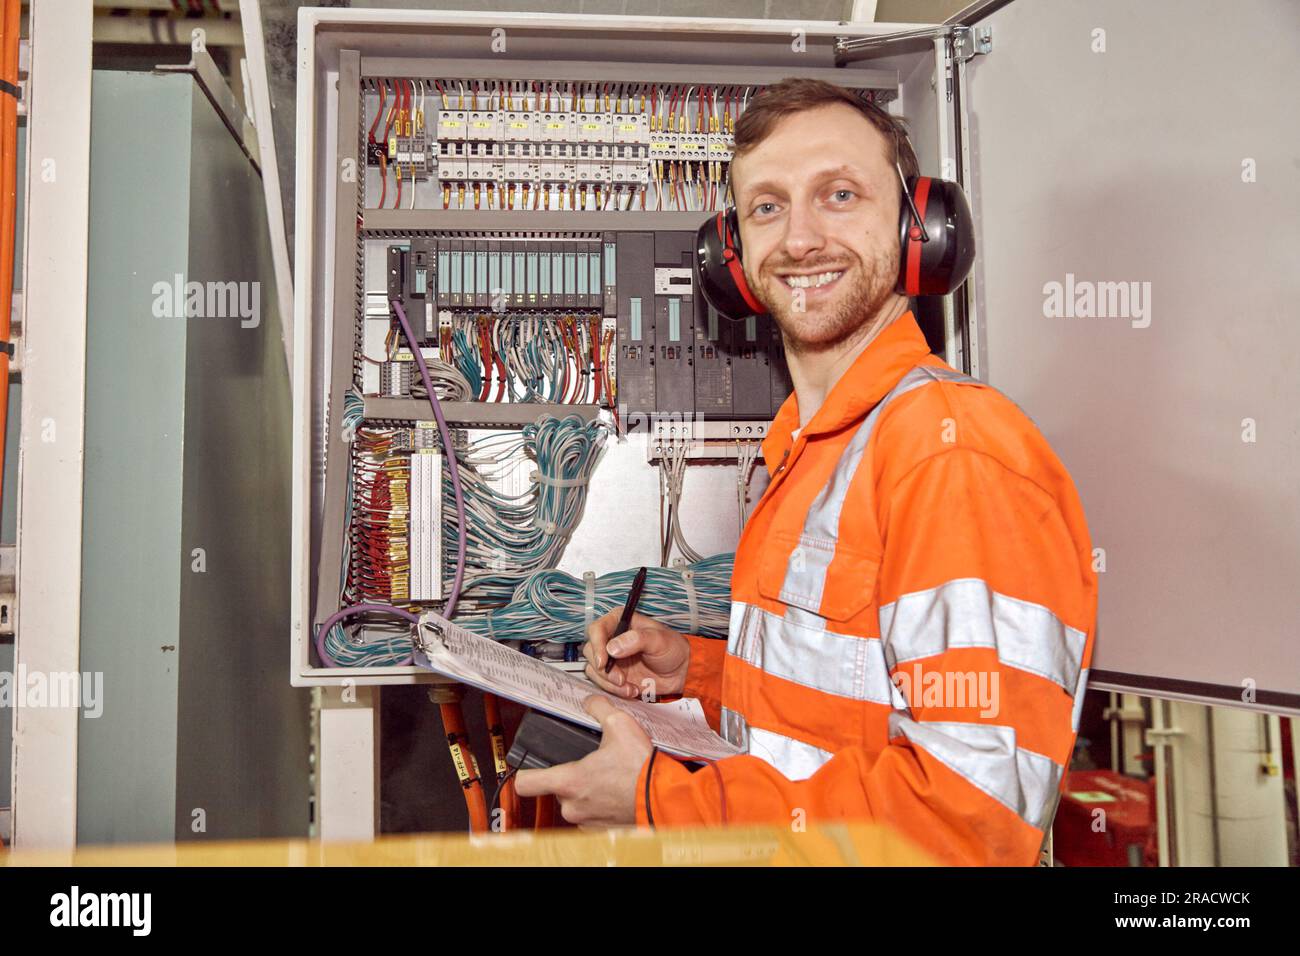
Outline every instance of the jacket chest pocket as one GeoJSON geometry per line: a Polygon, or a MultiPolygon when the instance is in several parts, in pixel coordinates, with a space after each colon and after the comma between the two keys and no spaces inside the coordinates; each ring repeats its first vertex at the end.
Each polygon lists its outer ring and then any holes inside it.
{"type": "MultiPolygon", "coordinates": [[[[759,563],[758,591],[763,597],[786,605],[784,615],[754,608],[735,653],[764,672],[855,703],[894,704],[874,607],[879,556],[859,549],[827,546],[822,542],[789,536],[773,538],[759,563]]],[[[822,739],[843,738],[860,712],[864,722],[859,732],[866,733],[867,713],[831,706],[822,713],[801,713],[798,720],[816,729],[822,739]]]]}
{"type": "Polygon", "coordinates": [[[761,595],[829,621],[843,624],[863,613],[874,600],[880,561],[879,552],[844,542],[832,542],[802,534],[798,536],[775,535],[765,549],[759,564],[757,588],[761,595]]]}

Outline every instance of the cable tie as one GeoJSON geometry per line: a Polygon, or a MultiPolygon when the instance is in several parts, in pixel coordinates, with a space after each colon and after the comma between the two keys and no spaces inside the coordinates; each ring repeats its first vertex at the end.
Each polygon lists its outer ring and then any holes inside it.
{"type": "Polygon", "coordinates": [[[680,570],[687,598],[689,613],[689,634],[697,634],[699,623],[699,611],[697,595],[694,584],[695,570],[688,568],[681,568],[680,570]]]}
{"type": "Polygon", "coordinates": [[[567,478],[552,477],[539,471],[534,471],[530,476],[531,481],[555,487],[579,487],[587,485],[590,480],[590,475],[567,478]]]}
{"type": "Polygon", "coordinates": [[[594,571],[585,571],[583,575],[585,590],[584,614],[585,620],[583,633],[586,634],[595,616],[595,597],[596,575],[594,571]]]}
{"type": "Polygon", "coordinates": [[[557,526],[552,520],[547,519],[538,522],[538,527],[545,535],[552,535],[557,531],[557,526]]]}
{"type": "Polygon", "coordinates": [[[15,356],[16,352],[15,343],[11,341],[0,342],[0,351],[6,354],[11,358],[15,356]]]}
{"type": "Polygon", "coordinates": [[[21,87],[0,79],[0,92],[6,93],[14,97],[16,100],[21,101],[22,97],[21,87]]]}

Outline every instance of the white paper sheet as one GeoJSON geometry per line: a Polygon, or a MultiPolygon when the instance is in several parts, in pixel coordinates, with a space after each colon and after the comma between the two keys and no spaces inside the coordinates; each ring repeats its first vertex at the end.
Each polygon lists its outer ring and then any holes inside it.
{"type": "Polygon", "coordinates": [[[712,731],[697,700],[686,697],[670,703],[655,703],[617,698],[577,677],[468,630],[431,612],[421,617],[415,663],[437,673],[598,731],[600,724],[583,710],[583,700],[592,695],[602,696],[636,720],[660,749],[679,756],[719,759],[742,752],[712,731]]]}

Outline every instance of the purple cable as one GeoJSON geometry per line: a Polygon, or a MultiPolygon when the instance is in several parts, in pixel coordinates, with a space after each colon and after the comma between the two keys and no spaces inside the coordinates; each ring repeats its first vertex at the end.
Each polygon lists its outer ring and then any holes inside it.
{"type": "MultiPolygon", "coordinates": [[[[339,666],[328,654],[325,648],[325,639],[330,630],[341,621],[349,617],[366,612],[386,613],[401,617],[413,624],[419,624],[419,616],[409,611],[388,605],[372,604],[359,604],[340,609],[325,621],[318,630],[315,643],[318,656],[329,667],[339,666]]],[[[411,662],[404,660],[403,664],[411,662]]]]}
{"type": "MultiPolygon", "coordinates": [[[[423,355],[400,301],[390,300],[418,367],[441,437],[452,484],[458,518],[458,539],[456,568],[450,594],[442,611],[442,616],[448,618],[453,616],[462,586],[467,546],[467,519],[458,467],[450,432],[423,355]]],[[[318,631],[315,643],[319,657],[329,667],[339,666],[325,651],[325,637],[335,625],[348,617],[365,612],[391,613],[418,625],[419,616],[403,609],[387,605],[361,604],[341,609],[325,621],[318,631]]],[[[410,659],[401,664],[410,664],[410,659]]]]}

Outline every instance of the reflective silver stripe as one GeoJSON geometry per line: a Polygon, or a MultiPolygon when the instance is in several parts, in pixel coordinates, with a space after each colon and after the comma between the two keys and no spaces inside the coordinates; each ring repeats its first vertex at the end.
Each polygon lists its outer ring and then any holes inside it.
{"type": "Polygon", "coordinates": [[[773,766],[786,778],[793,781],[802,780],[813,775],[820,767],[832,758],[833,754],[807,743],[755,727],[748,729],[749,739],[749,753],[764,760],[773,766]]]}
{"type": "Polygon", "coordinates": [[[1080,671],[1078,682],[1074,692],[1074,701],[1071,720],[1071,730],[1077,734],[1083,704],[1085,697],[1086,684],[1089,672],[1089,668],[1085,668],[1080,671]]]}
{"type": "Polygon", "coordinates": [[[1048,825],[1064,768],[1047,757],[1016,746],[1014,729],[1003,726],[949,722],[919,722],[896,712],[889,716],[889,733],[891,738],[901,735],[978,788],[1015,812],[1029,824],[1041,830],[1048,825]]]}
{"type": "Polygon", "coordinates": [[[721,710],[720,717],[720,734],[724,739],[748,752],[748,724],[742,716],[724,706],[721,710]]]}
{"type": "Polygon", "coordinates": [[[742,636],[748,613],[750,608],[746,603],[733,600],[731,604],[730,612],[727,649],[729,653],[735,653],[735,649],[742,636]]]}
{"type": "Polygon", "coordinates": [[[1074,695],[1086,645],[1086,634],[1061,622],[1049,608],[992,591],[981,578],[956,579],[927,590],[906,594],[879,609],[880,626],[887,660],[892,668],[913,660],[935,656],[950,648],[995,648],[1000,664],[1033,673],[1059,684],[1068,694],[1074,695]]]}
{"type": "Polygon", "coordinates": [[[765,760],[789,780],[800,780],[810,776],[834,755],[808,743],[760,728],[750,727],[743,716],[723,706],[720,725],[723,737],[752,755],[765,760]]]}
{"type": "Polygon", "coordinates": [[[948,369],[928,366],[916,366],[905,374],[889,393],[873,408],[847,445],[825,485],[814,500],[807,514],[799,543],[788,560],[786,573],[779,596],[784,603],[793,604],[815,612],[820,608],[828,569],[836,549],[841,514],[849,486],[862,460],[876,422],[884,408],[894,399],[922,385],[935,381],[976,381],[968,376],[948,369]]]}
{"type": "Polygon", "coordinates": [[[825,629],[825,619],[790,605],[783,617],[753,606],[737,639],[729,643],[729,654],[766,673],[823,692],[858,701],[893,705],[892,687],[880,639],[834,633],[825,629]]]}

